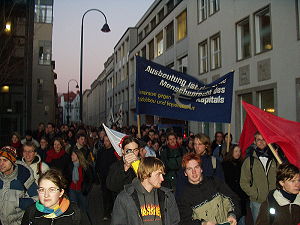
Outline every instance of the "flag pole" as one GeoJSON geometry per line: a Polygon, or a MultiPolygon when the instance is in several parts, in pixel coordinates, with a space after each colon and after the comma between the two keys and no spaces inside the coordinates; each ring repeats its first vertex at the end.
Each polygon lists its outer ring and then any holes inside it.
{"type": "Polygon", "coordinates": [[[138,131],[138,138],[141,138],[141,130],[140,126],[141,128],[140,114],[137,115],[138,131]]]}
{"type": "Polygon", "coordinates": [[[279,156],[277,152],[274,148],[270,142],[268,145],[272,152],[279,164],[282,164],[282,161],[279,156]]]}
{"type": "Polygon", "coordinates": [[[229,147],[230,141],[229,140],[231,137],[231,123],[228,124],[228,128],[227,141],[228,139],[227,144],[226,151],[228,154],[229,150],[230,145],[229,147]]]}

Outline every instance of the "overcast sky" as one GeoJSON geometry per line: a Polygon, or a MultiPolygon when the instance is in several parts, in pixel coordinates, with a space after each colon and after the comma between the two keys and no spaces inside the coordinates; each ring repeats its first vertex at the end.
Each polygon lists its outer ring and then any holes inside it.
{"type": "MultiPolygon", "coordinates": [[[[53,28],[53,41],[52,45],[53,51],[53,59],[56,63],[55,71],[59,78],[55,81],[59,93],[67,92],[68,81],[73,78],[79,82],[80,43],[81,18],[85,11],[92,8],[96,8],[104,12],[111,30],[108,34],[100,31],[105,21],[103,15],[94,11],[89,12],[84,19],[84,46],[83,50],[84,54],[83,73],[83,90],[90,88],[91,83],[95,80],[102,71],[104,67],[104,63],[113,52],[114,47],[127,29],[136,25],[139,20],[154,1],[155,0],[55,0],[53,12],[54,13],[53,28]]],[[[70,90],[76,91],[76,82],[70,82],[70,90]]]]}

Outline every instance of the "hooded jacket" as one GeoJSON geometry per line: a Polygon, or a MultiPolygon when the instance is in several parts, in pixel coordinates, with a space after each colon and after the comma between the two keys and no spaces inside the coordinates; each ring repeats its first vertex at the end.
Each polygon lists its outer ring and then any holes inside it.
{"type": "MultiPolygon", "coordinates": [[[[48,169],[49,171],[49,167],[46,163],[42,162],[41,161],[41,157],[38,155],[36,155],[34,159],[30,165],[30,167],[33,171],[33,175],[35,179],[36,182],[36,184],[39,178],[40,174],[45,173],[48,169]]],[[[25,164],[26,163],[24,158],[23,156],[22,160],[25,164]]]]}
{"type": "MultiPolygon", "coordinates": [[[[139,225],[144,224],[141,214],[141,204],[137,193],[141,191],[139,186],[140,182],[136,177],[131,184],[125,186],[123,191],[118,195],[114,205],[111,225],[139,225]]],[[[157,190],[157,194],[161,215],[161,220],[163,225],[175,225],[179,224],[180,220],[179,214],[174,195],[173,195],[169,189],[162,187],[157,190]]]]}
{"type": "Polygon", "coordinates": [[[26,208],[34,202],[37,198],[37,186],[34,178],[31,169],[26,166],[22,161],[16,161],[14,170],[12,174],[6,176],[0,173],[0,218],[2,225],[20,225],[22,217],[26,208]]]}
{"type": "Polygon", "coordinates": [[[273,197],[278,205],[276,206],[275,207],[275,214],[274,218],[273,223],[270,223],[270,219],[269,208],[270,210],[268,199],[262,203],[261,207],[260,208],[259,214],[256,221],[256,225],[296,225],[300,223],[300,194],[297,195],[296,199],[292,203],[282,195],[282,194],[279,190],[275,190],[274,192],[271,197],[273,197]]]}

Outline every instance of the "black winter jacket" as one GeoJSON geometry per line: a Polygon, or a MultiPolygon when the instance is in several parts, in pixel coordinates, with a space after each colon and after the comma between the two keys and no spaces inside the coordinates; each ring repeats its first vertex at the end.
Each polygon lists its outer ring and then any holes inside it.
{"type": "Polygon", "coordinates": [[[21,225],[69,225],[80,225],[81,223],[81,214],[79,209],[76,204],[76,203],[71,202],[70,206],[69,207],[66,212],[56,218],[52,219],[43,217],[44,213],[38,211],[36,208],[35,204],[34,204],[27,208],[23,216],[22,220],[21,225]]]}
{"type": "Polygon", "coordinates": [[[124,168],[124,164],[123,160],[119,160],[111,165],[106,181],[106,185],[108,189],[116,193],[117,193],[121,192],[124,188],[124,185],[129,184],[133,181],[132,180],[136,177],[136,175],[132,168],[130,168],[125,172],[124,168]]]}

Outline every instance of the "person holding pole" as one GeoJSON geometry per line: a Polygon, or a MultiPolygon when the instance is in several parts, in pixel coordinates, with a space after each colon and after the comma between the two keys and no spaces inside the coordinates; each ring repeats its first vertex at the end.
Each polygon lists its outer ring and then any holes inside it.
{"type": "Polygon", "coordinates": [[[256,221],[259,211],[261,203],[265,201],[269,192],[276,188],[276,175],[277,163],[272,153],[265,140],[259,132],[256,132],[254,136],[254,143],[251,148],[248,152],[248,155],[242,164],[240,180],[240,185],[244,192],[249,196],[250,200],[250,206],[254,223],[256,221]]]}

